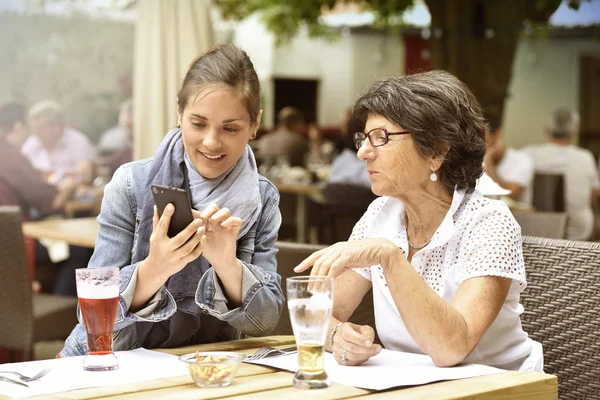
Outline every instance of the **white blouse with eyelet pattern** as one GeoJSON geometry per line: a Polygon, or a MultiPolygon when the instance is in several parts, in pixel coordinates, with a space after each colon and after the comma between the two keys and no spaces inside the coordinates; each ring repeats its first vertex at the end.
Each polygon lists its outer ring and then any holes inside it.
{"type": "MultiPolygon", "coordinates": [[[[465,361],[511,369],[518,369],[520,361],[525,359],[532,351],[532,341],[522,329],[520,319],[523,308],[519,303],[520,292],[527,286],[522,251],[522,239],[520,227],[505,204],[500,201],[485,198],[477,190],[469,194],[462,190],[454,192],[450,209],[428,245],[414,254],[411,263],[415,270],[430,287],[449,304],[461,283],[470,278],[489,276],[498,276],[512,279],[509,293],[496,319],[465,361]]],[[[377,332],[383,344],[387,349],[424,354],[409,333],[395,305],[380,264],[369,267],[353,269],[362,277],[372,282],[377,332]]],[[[388,238],[408,256],[408,245],[404,207],[401,201],[388,197],[381,197],[373,202],[353,230],[350,241],[379,237],[388,238]]]]}

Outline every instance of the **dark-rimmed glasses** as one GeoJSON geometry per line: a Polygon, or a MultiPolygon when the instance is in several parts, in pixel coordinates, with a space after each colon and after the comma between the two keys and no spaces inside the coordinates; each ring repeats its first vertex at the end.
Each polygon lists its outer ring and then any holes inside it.
{"type": "Polygon", "coordinates": [[[354,143],[357,149],[361,148],[367,138],[369,139],[370,143],[373,147],[379,147],[387,144],[389,140],[389,136],[393,135],[397,135],[412,134],[408,131],[394,132],[389,132],[384,128],[375,128],[367,132],[356,132],[353,137],[354,143]]]}

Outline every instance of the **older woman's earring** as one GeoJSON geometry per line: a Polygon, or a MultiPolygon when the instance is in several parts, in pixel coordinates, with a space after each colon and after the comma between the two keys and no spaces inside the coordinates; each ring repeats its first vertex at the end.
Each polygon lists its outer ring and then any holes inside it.
{"type": "Polygon", "coordinates": [[[176,125],[176,128],[181,128],[180,125],[179,121],[176,125]]]}
{"type": "Polygon", "coordinates": [[[433,171],[431,175],[430,176],[430,180],[434,182],[438,180],[438,178],[437,174],[433,171]]]}

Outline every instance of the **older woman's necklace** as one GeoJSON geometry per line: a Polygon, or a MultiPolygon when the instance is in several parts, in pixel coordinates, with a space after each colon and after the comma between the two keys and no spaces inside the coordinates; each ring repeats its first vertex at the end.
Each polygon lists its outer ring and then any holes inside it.
{"type": "Polygon", "coordinates": [[[425,247],[431,242],[432,238],[429,239],[429,240],[422,244],[416,245],[411,243],[410,240],[409,241],[407,237],[407,241],[410,248],[417,250],[419,250],[425,247]]]}
{"type": "Polygon", "coordinates": [[[415,250],[419,250],[425,247],[432,241],[433,237],[433,234],[430,239],[425,242],[421,244],[415,244],[411,243],[410,239],[408,239],[408,227],[406,223],[405,228],[405,229],[407,240],[409,247],[415,250]]]}

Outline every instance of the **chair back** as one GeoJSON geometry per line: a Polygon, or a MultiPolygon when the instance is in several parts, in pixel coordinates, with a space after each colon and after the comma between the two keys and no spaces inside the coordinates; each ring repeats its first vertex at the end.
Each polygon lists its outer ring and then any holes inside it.
{"type": "Polygon", "coordinates": [[[533,206],[537,211],[556,212],[565,212],[565,190],[564,175],[560,174],[553,174],[535,173],[533,183],[533,206]]]}
{"type": "Polygon", "coordinates": [[[322,220],[327,226],[321,227],[322,235],[321,243],[335,243],[339,241],[344,241],[348,239],[354,226],[366,211],[368,207],[377,197],[370,189],[355,185],[343,184],[339,184],[333,183],[324,187],[322,191],[324,202],[321,206],[322,214],[323,212],[322,220]]]}
{"type": "Polygon", "coordinates": [[[323,188],[322,192],[326,202],[331,205],[337,205],[336,209],[341,212],[344,211],[353,211],[357,209],[361,209],[364,212],[371,202],[378,197],[371,191],[371,189],[360,186],[348,184],[330,183],[323,188]]]}
{"type": "Polygon", "coordinates": [[[521,227],[522,236],[532,236],[559,239],[566,239],[567,214],[563,212],[539,212],[516,210],[512,210],[512,214],[521,227]]]}
{"type": "Polygon", "coordinates": [[[279,194],[280,196],[279,208],[282,220],[278,235],[280,239],[287,240],[296,240],[297,226],[297,221],[296,217],[297,209],[298,195],[291,193],[286,193],[284,192],[279,194]]]}
{"type": "Polygon", "coordinates": [[[544,352],[544,372],[558,376],[559,399],[600,399],[600,243],[596,243],[528,237],[524,237],[523,247],[528,285],[521,295],[521,302],[525,310],[521,317],[523,328],[534,340],[542,343],[544,352]]]}
{"type": "Polygon", "coordinates": [[[1,347],[30,354],[33,341],[33,326],[32,293],[25,247],[22,231],[22,221],[20,208],[16,206],[0,206],[0,305],[0,342],[1,347]]]}
{"type": "MultiPolygon", "coordinates": [[[[293,243],[280,241],[275,244],[279,250],[277,254],[277,268],[282,280],[281,285],[286,298],[286,278],[301,275],[309,275],[310,269],[300,274],[294,273],[293,268],[314,252],[326,247],[321,245],[293,243]]],[[[375,329],[375,323],[372,291],[369,291],[364,297],[362,301],[348,321],[361,325],[368,325],[375,329]]],[[[286,300],[281,316],[280,320],[274,331],[269,334],[274,335],[289,335],[293,334],[286,300]]],[[[380,343],[376,334],[375,342],[380,343]]]]}

